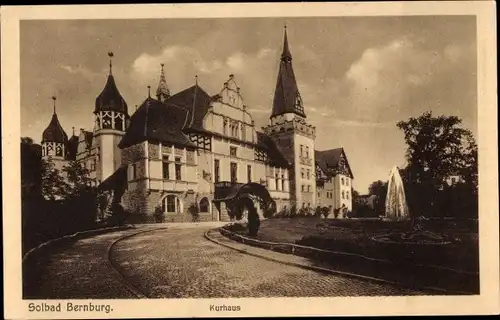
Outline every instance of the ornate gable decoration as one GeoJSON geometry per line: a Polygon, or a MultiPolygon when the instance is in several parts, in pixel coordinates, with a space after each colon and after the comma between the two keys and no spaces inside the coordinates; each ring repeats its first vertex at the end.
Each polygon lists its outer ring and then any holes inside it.
{"type": "Polygon", "coordinates": [[[240,89],[237,84],[234,78],[234,75],[230,74],[228,81],[225,82],[222,90],[219,95],[221,100],[218,100],[224,104],[240,109],[243,109],[244,106],[242,97],[240,93],[240,89]]]}

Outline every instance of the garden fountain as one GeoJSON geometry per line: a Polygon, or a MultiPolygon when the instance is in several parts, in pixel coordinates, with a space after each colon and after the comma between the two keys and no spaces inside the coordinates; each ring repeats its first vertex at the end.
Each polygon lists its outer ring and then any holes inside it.
{"type": "MultiPolygon", "coordinates": [[[[451,241],[444,235],[425,230],[419,222],[417,217],[413,216],[411,226],[408,231],[396,230],[388,234],[382,234],[372,237],[373,240],[379,243],[394,244],[418,245],[420,244],[435,245],[449,244],[451,241]]],[[[388,183],[388,187],[385,206],[385,215],[382,220],[395,221],[410,220],[410,212],[406,201],[406,197],[403,182],[398,169],[396,165],[391,170],[388,183]]]]}
{"type": "Polygon", "coordinates": [[[389,219],[397,219],[395,220],[408,219],[409,217],[409,212],[406,200],[405,192],[403,182],[401,177],[399,173],[399,170],[396,165],[390,172],[385,208],[385,216],[389,219]]]}

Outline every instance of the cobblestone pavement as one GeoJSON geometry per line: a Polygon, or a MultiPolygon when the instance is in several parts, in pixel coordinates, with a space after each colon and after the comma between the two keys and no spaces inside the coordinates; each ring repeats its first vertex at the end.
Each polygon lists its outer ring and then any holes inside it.
{"type": "Polygon", "coordinates": [[[38,275],[35,283],[29,283],[28,288],[24,293],[24,297],[28,299],[74,299],[83,298],[90,299],[137,298],[122,283],[116,275],[115,271],[108,261],[108,248],[115,240],[128,235],[152,228],[145,226],[138,228],[104,234],[76,241],[76,242],[54,250],[45,261],[41,261],[38,275]]]}
{"type": "Polygon", "coordinates": [[[178,228],[151,232],[119,241],[113,248],[111,256],[129,283],[151,298],[169,298],[173,297],[192,298],[241,297],[282,297],[353,296],[416,295],[424,293],[388,285],[321,273],[294,266],[278,263],[242,253],[211,242],[204,238],[204,231],[209,228],[192,228],[186,229],[178,228]]]}

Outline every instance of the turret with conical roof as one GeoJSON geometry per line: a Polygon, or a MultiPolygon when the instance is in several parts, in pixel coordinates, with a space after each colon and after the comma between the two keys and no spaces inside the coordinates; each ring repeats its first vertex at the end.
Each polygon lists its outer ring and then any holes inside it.
{"type": "Polygon", "coordinates": [[[292,64],[292,56],[289,47],[286,27],[285,25],[284,36],[283,50],[282,52],[279,70],[273,103],[273,107],[271,117],[274,117],[289,113],[293,113],[305,118],[306,117],[300,94],[298,88],[292,64]]]}
{"type": "Polygon", "coordinates": [[[65,148],[68,141],[68,137],[66,133],[62,127],[57,116],[56,109],[56,97],[54,96],[52,97],[53,103],[53,114],[50,122],[47,128],[43,131],[42,138],[42,157],[48,157],[59,158],[64,159],[65,152],[65,148]]]}
{"type": "Polygon", "coordinates": [[[128,107],[126,102],[120,93],[116,85],[114,77],[112,73],[112,61],[113,53],[109,51],[108,55],[110,58],[110,66],[108,78],[104,88],[97,98],[96,97],[94,114],[96,115],[96,130],[108,129],[122,131],[122,132],[126,130],[126,120],[129,118],[128,113],[128,107]]]}

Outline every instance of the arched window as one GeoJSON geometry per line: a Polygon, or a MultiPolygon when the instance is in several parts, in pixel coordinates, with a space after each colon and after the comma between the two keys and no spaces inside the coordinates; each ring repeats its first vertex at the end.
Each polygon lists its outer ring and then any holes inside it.
{"type": "Polygon", "coordinates": [[[208,198],[205,197],[201,199],[199,205],[199,211],[202,212],[209,212],[209,206],[210,204],[208,198]]]}
{"type": "Polygon", "coordinates": [[[346,191],[346,199],[349,199],[349,193],[350,192],[346,191]]]}
{"type": "Polygon", "coordinates": [[[341,184],[344,185],[344,178],[341,178],[341,184]]]}
{"type": "Polygon", "coordinates": [[[165,212],[172,213],[180,213],[181,211],[181,205],[180,200],[177,196],[173,195],[167,195],[167,196],[164,201],[164,206],[165,212]]]}
{"type": "Polygon", "coordinates": [[[342,191],[342,199],[345,199],[345,193],[346,192],[342,191]]]}

